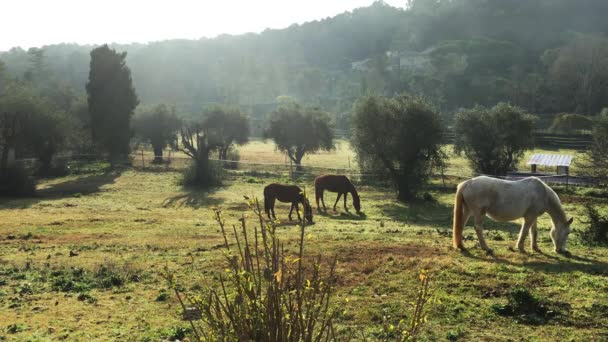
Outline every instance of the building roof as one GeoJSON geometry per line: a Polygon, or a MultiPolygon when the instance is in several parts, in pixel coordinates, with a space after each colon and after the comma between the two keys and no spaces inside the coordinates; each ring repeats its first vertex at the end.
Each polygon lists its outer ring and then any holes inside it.
{"type": "Polygon", "coordinates": [[[574,157],[570,155],[548,154],[534,154],[527,163],[529,165],[553,166],[566,166],[566,167],[570,166],[573,158],[574,157]]]}

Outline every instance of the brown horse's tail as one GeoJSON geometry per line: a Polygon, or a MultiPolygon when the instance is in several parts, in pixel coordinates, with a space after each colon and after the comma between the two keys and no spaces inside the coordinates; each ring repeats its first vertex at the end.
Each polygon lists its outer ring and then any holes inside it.
{"type": "Polygon", "coordinates": [[[455,197],[454,211],[453,234],[453,244],[454,248],[460,249],[464,249],[463,241],[464,215],[464,198],[462,193],[466,185],[466,181],[458,185],[457,191],[455,197]]]}

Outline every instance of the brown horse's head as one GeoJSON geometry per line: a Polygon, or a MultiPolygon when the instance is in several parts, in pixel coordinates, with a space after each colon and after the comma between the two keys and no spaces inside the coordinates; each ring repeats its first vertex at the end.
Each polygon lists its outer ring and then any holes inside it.
{"type": "Polygon", "coordinates": [[[309,224],[313,224],[313,211],[308,199],[304,198],[303,202],[302,202],[304,209],[304,216],[306,220],[307,220],[309,224]]]}

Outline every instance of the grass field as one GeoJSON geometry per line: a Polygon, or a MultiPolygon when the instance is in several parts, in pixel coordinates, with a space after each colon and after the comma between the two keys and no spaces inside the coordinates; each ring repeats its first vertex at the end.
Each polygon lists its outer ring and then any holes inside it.
{"type": "MultiPolygon", "coordinates": [[[[0,199],[0,339],[40,341],[53,340],[118,340],[151,341],[181,338],[187,330],[187,323],[180,320],[180,308],[162,276],[165,268],[173,270],[187,289],[197,289],[199,275],[226,268],[219,248],[223,239],[213,219],[212,207],[221,207],[228,223],[235,224],[247,208],[243,196],[260,197],[264,184],[287,179],[258,173],[231,173],[222,187],[206,191],[185,189],[178,185],[179,174],[174,172],[148,172],[126,169],[64,177],[41,182],[36,198],[0,199]]],[[[395,194],[390,189],[361,185],[363,217],[341,212],[315,216],[316,225],[310,226],[306,249],[309,254],[338,255],[338,288],[334,301],[344,309],[337,321],[339,328],[362,331],[370,341],[382,338],[382,321],[394,323],[410,316],[410,303],[417,289],[417,275],[421,269],[428,270],[438,302],[431,307],[428,321],[424,328],[423,340],[512,341],[608,341],[608,249],[583,247],[573,233],[570,245],[573,258],[554,255],[548,233],[550,222],[545,215],[540,222],[539,245],[547,254],[522,254],[511,251],[518,231],[518,224],[487,223],[487,237],[496,257],[486,256],[476,245],[471,227],[464,231],[471,254],[462,254],[451,249],[453,182],[448,189],[428,188],[435,201],[405,204],[395,201],[395,194]],[[518,287],[523,287],[544,300],[551,313],[533,322],[520,317],[498,315],[496,308],[507,303],[508,293],[518,287]]],[[[576,217],[574,228],[582,228],[582,204],[590,201],[608,208],[608,201],[593,197],[584,188],[559,191],[567,212],[576,217]]],[[[355,160],[346,144],[339,144],[337,151],[308,157],[305,163],[331,167],[346,167],[355,160]]],[[[268,144],[256,142],[241,148],[241,160],[255,162],[283,162],[284,158],[268,144]]],[[[278,231],[288,247],[297,240],[298,227],[284,221],[278,231]]],[[[282,204],[277,207],[277,216],[286,221],[288,205],[282,204]]],[[[453,158],[452,166],[460,172],[466,165],[465,160],[453,158]]],[[[301,177],[297,183],[312,188],[312,177],[301,177]]],[[[335,198],[330,194],[326,199],[329,204],[335,198]]]]}

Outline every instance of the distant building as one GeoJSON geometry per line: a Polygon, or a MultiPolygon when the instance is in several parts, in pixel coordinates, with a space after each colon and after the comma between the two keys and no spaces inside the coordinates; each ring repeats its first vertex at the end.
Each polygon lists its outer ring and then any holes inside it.
{"type": "MultiPolygon", "coordinates": [[[[431,62],[430,53],[431,50],[427,50],[422,52],[412,51],[386,51],[387,65],[387,70],[392,71],[400,70],[415,73],[423,73],[435,70],[431,62]]],[[[351,63],[351,69],[359,71],[369,71],[372,67],[372,59],[370,58],[363,60],[351,63]]]]}

